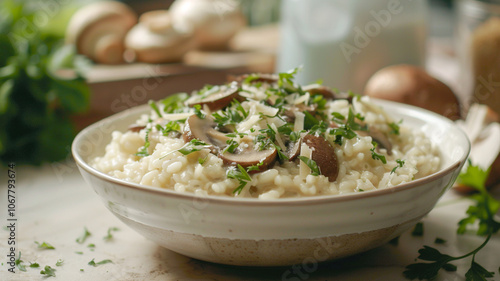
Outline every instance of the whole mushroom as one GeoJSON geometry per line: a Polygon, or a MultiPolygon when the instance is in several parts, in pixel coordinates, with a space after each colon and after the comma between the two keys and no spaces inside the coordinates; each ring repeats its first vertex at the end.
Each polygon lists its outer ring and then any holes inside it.
{"type": "Polygon", "coordinates": [[[389,100],[421,107],[434,112],[440,114],[453,120],[457,120],[461,118],[460,107],[460,103],[452,90],[447,85],[430,75],[424,70],[418,67],[409,65],[395,65],[381,69],[372,76],[367,83],[364,90],[364,94],[371,97],[389,100]]]}
{"type": "Polygon", "coordinates": [[[101,2],[96,2],[83,7],[76,12],[71,18],[66,31],[66,42],[75,45],[78,53],[82,54],[99,63],[106,64],[118,64],[124,62],[123,56],[125,48],[124,43],[124,39],[127,33],[137,22],[137,15],[126,5],[122,3],[113,1],[105,1],[101,2]]]}
{"type": "Polygon", "coordinates": [[[125,41],[126,47],[134,52],[135,56],[135,60],[148,63],[160,63],[177,62],[182,60],[184,54],[195,47],[195,42],[192,34],[184,30],[180,30],[173,25],[171,17],[168,11],[164,10],[157,10],[144,13],[139,19],[139,23],[132,28],[127,35],[125,41]]]}
{"type": "Polygon", "coordinates": [[[193,31],[197,42],[198,48],[212,50],[226,49],[230,39],[242,28],[246,25],[246,21],[241,11],[238,1],[232,0],[176,0],[169,9],[172,16],[173,23],[180,28],[193,31]]]}

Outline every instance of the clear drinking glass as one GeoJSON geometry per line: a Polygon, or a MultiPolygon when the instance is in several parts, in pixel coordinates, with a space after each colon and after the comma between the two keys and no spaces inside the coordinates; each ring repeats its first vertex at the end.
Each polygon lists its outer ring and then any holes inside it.
{"type": "Polygon", "coordinates": [[[303,64],[303,70],[297,77],[299,83],[312,83],[321,78],[325,85],[344,91],[351,90],[357,93],[361,93],[368,79],[379,69],[389,65],[403,63],[424,66],[427,31],[427,1],[367,0],[283,0],[281,8],[281,38],[276,71],[282,72],[303,64]]]}
{"type": "Polygon", "coordinates": [[[481,1],[479,0],[457,0],[457,34],[456,47],[460,62],[461,72],[461,86],[462,96],[470,98],[467,104],[474,103],[479,103],[488,105],[500,115],[500,0],[481,1]]]}

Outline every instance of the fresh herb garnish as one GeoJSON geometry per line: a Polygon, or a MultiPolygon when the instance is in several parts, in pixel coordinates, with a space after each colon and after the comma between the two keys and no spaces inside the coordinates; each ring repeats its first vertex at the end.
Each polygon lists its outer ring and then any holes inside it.
{"type": "Polygon", "coordinates": [[[19,270],[24,271],[25,273],[26,269],[26,268],[21,259],[21,253],[20,251],[18,257],[15,261],[15,263],[19,270]]]}
{"type": "Polygon", "coordinates": [[[494,272],[490,272],[475,261],[476,254],[488,243],[492,235],[498,232],[500,228],[500,222],[495,221],[494,216],[500,207],[500,202],[491,197],[488,193],[485,187],[485,182],[488,175],[489,171],[484,171],[480,167],[472,165],[469,160],[469,165],[466,171],[459,175],[458,182],[476,189],[479,193],[471,197],[476,203],[474,206],[470,206],[467,212],[468,217],[460,221],[457,233],[463,234],[469,224],[473,224],[479,220],[479,227],[476,233],[479,235],[487,235],[485,241],[475,249],[464,255],[455,257],[444,254],[433,248],[425,245],[419,252],[418,260],[431,261],[431,263],[416,263],[408,265],[403,273],[406,278],[411,279],[432,279],[436,278],[440,269],[444,269],[450,271],[456,271],[457,267],[449,262],[466,258],[472,256],[471,266],[465,275],[467,281],[484,280],[488,278],[494,277],[494,272]]]}
{"type": "Polygon", "coordinates": [[[375,152],[375,150],[378,144],[376,142],[372,142],[374,148],[370,149],[372,157],[372,159],[376,160],[380,160],[383,164],[386,164],[387,162],[385,156],[381,154],[375,152]]]}
{"type": "Polygon", "coordinates": [[[424,232],[423,222],[422,224],[422,222],[418,222],[414,227],[413,231],[411,233],[412,236],[419,236],[419,237],[423,236],[424,232]]]}
{"type": "Polygon", "coordinates": [[[189,98],[188,94],[184,93],[179,93],[168,97],[160,101],[164,106],[164,110],[162,110],[166,113],[175,113],[182,112],[184,107],[184,106],[183,102],[189,98]]]}
{"type": "Polygon", "coordinates": [[[304,111],[304,128],[305,130],[309,130],[316,125],[320,124],[319,123],[319,120],[310,113],[308,111],[304,111]]]}
{"type": "Polygon", "coordinates": [[[235,179],[239,181],[239,186],[232,192],[235,193],[240,194],[243,189],[246,185],[248,183],[251,181],[251,178],[247,171],[239,164],[238,164],[236,169],[232,168],[227,171],[227,178],[235,179]]]}
{"type": "Polygon", "coordinates": [[[84,231],[82,235],[76,239],[76,242],[80,244],[83,244],[88,237],[92,235],[91,234],[86,227],[84,227],[84,231]]]}
{"type": "Polygon", "coordinates": [[[55,249],[55,247],[54,247],[50,244],[46,242],[38,243],[40,242],[36,241],[33,243],[37,244],[39,249],[55,249]]]}
{"type": "Polygon", "coordinates": [[[183,154],[183,155],[187,155],[200,150],[210,148],[211,146],[204,142],[197,139],[192,139],[192,140],[179,149],[177,151],[183,154]]]}
{"type": "Polygon", "coordinates": [[[56,263],[56,266],[62,266],[64,262],[64,260],[60,259],[58,259],[56,263]]]}
{"type": "Polygon", "coordinates": [[[159,117],[162,117],[162,114],[159,109],[155,101],[151,100],[150,99],[148,103],[149,105],[159,117]]]}
{"type": "Polygon", "coordinates": [[[88,248],[92,251],[94,251],[95,247],[96,247],[95,244],[91,243],[92,244],[88,244],[87,247],[88,248]]]}
{"type": "Polygon", "coordinates": [[[443,238],[436,237],[434,243],[437,244],[442,244],[446,243],[446,240],[442,239],[443,238]]]}
{"type": "Polygon", "coordinates": [[[321,173],[320,169],[316,162],[313,160],[307,157],[303,156],[298,156],[298,158],[308,166],[311,170],[311,175],[315,176],[319,176],[321,173]]]}
{"type": "MultiPolygon", "coordinates": [[[[153,129],[149,126],[150,127],[146,128],[145,135],[145,142],[144,144],[135,155],[138,156],[142,157],[149,156],[148,148],[150,146],[149,135],[153,129]]],[[[150,118],[149,123],[153,122],[152,121],[150,118]]]]}
{"type": "Polygon", "coordinates": [[[107,231],[107,235],[102,238],[106,241],[109,241],[113,239],[112,231],[116,231],[114,232],[119,231],[119,228],[115,227],[109,227],[107,231]]]}
{"type": "Polygon", "coordinates": [[[53,268],[47,265],[47,266],[44,267],[44,270],[40,271],[40,274],[45,275],[47,276],[45,277],[56,277],[55,271],[57,270],[53,268]]]}
{"type": "Polygon", "coordinates": [[[164,126],[166,127],[163,127],[159,124],[156,125],[156,129],[160,132],[161,132],[163,136],[168,136],[170,132],[180,132],[180,124],[176,121],[170,121],[164,126]]]}
{"type": "Polygon", "coordinates": [[[345,117],[345,116],[337,112],[333,112],[331,115],[333,116],[332,121],[336,122],[337,123],[342,124],[346,118],[345,117]]]}
{"type": "Polygon", "coordinates": [[[233,139],[228,139],[226,142],[227,146],[224,148],[223,153],[225,152],[234,153],[236,149],[239,145],[240,144],[233,139]]]}
{"type": "Polygon", "coordinates": [[[397,166],[396,166],[391,170],[390,174],[394,173],[395,172],[397,168],[399,168],[404,167],[402,166],[406,163],[404,162],[406,161],[398,159],[396,160],[397,166]]]}
{"type": "Polygon", "coordinates": [[[95,262],[94,260],[96,259],[92,259],[88,264],[89,265],[96,267],[100,265],[106,264],[109,263],[113,263],[112,260],[108,259],[103,260],[99,262],[95,262]]]}
{"type": "Polygon", "coordinates": [[[400,120],[398,123],[392,122],[388,124],[391,129],[391,134],[399,135],[400,133],[400,126],[399,126],[403,121],[404,120],[400,120]]]}
{"type": "Polygon", "coordinates": [[[195,110],[195,114],[198,118],[203,119],[207,116],[201,111],[201,105],[199,104],[197,104],[193,106],[194,110],[195,110]]]}
{"type": "Polygon", "coordinates": [[[40,266],[38,263],[34,262],[35,263],[30,263],[29,267],[32,268],[39,268],[40,266]]]}
{"type": "Polygon", "coordinates": [[[265,163],[263,162],[261,162],[255,165],[252,165],[248,167],[247,166],[247,170],[248,172],[253,171],[259,171],[261,166],[265,163]]]}

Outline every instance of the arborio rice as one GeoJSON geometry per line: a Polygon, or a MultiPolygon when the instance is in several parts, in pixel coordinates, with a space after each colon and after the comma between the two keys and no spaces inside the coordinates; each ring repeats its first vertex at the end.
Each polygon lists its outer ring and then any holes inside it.
{"type": "Polygon", "coordinates": [[[292,81],[295,71],[274,76],[268,75],[245,75],[226,85],[205,87],[189,96],[185,94],[174,95],[156,103],[150,103],[152,110],[150,114],[143,116],[125,132],[113,131],[111,143],[107,145],[105,155],[94,159],[91,163],[95,168],[116,178],[135,183],[203,195],[213,195],[267,199],[343,194],[389,188],[436,172],[441,162],[437,151],[423,132],[405,127],[404,120],[394,120],[381,108],[375,105],[366,97],[338,94],[327,88],[316,84],[301,87],[292,81]]]}

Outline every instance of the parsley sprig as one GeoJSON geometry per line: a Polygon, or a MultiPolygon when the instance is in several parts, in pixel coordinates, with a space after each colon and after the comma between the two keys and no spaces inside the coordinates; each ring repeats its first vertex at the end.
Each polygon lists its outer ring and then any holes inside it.
{"type": "Polygon", "coordinates": [[[498,232],[500,228],[500,223],[494,219],[494,214],[500,209],[500,202],[494,199],[487,191],[485,187],[485,182],[490,171],[484,171],[480,167],[472,165],[469,160],[469,165],[466,171],[459,176],[458,182],[469,186],[475,189],[478,193],[470,198],[475,201],[475,205],[469,207],[467,211],[468,216],[460,221],[457,233],[463,234],[468,226],[479,221],[479,227],[476,233],[479,235],[486,235],[485,241],[475,249],[470,252],[460,256],[455,257],[442,253],[428,245],[419,250],[418,260],[431,261],[430,263],[416,263],[408,265],[403,273],[406,278],[411,279],[433,279],[437,276],[440,269],[451,271],[456,271],[457,267],[449,262],[466,258],[472,256],[470,267],[465,276],[467,281],[484,280],[488,278],[494,277],[494,272],[489,271],[475,261],[476,254],[487,245],[492,235],[498,232]]]}
{"type": "Polygon", "coordinates": [[[319,176],[321,173],[320,169],[316,162],[313,160],[307,157],[303,156],[298,156],[298,158],[308,166],[311,170],[311,175],[315,176],[319,176]]]}
{"type": "Polygon", "coordinates": [[[246,172],[245,168],[238,164],[236,169],[229,169],[227,173],[227,178],[230,178],[235,179],[239,181],[239,186],[232,192],[235,193],[240,194],[244,187],[250,182],[251,182],[251,178],[247,171],[246,172]]]}

